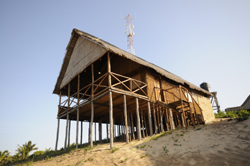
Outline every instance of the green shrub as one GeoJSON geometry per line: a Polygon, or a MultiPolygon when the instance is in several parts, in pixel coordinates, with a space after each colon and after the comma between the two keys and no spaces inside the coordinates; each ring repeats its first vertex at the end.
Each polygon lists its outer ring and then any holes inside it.
{"type": "Polygon", "coordinates": [[[217,118],[226,118],[226,113],[223,111],[222,111],[218,113],[214,113],[216,119],[217,118]]]}
{"type": "Polygon", "coordinates": [[[241,121],[246,120],[249,118],[250,114],[250,112],[246,110],[241,110],[237,112],[238,116],[237,121],[241,121]]]}

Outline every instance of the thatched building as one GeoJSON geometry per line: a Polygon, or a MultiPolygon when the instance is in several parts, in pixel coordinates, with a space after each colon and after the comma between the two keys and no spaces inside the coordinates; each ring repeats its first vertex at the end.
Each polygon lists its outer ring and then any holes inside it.
{"type": "MultiPolygon", "coordinates": [[[[107,138],[110,143],[110,148],[112,148],[114,139],[119,138],[123,138],[128,142],[134,139],[142,140],[141,138],[165,131],[174,129],[178,126],[183,127],[193,126],[210,121],[214,118],[213,111],[209,98],[212,94],[167,71],[138,57],[118,48],[111,44],[96,37],[81,31],[77,29],[73,29],[72,33],[58,78],[53,93],[59,95],[59,101],[57,119],[58,117],[58,125],[55,151],[57,148],[60,119],[67,119],[65,139],[65,150],[68,138],[69,125],[71,120],[77,121],[76,147],[78,147],[78,138],[79,122],[88,121],[90,125],[89,136],[89,141],[92,148],[93,144],[93,122],[99,123],[99,141],[102,142],[102,123],[107,124],[107,138]],[[114,130],[114,126],[119,128],[114,130]]],[[[80,144],[82,144],[82,127],[81,129],[80,144]]]]}

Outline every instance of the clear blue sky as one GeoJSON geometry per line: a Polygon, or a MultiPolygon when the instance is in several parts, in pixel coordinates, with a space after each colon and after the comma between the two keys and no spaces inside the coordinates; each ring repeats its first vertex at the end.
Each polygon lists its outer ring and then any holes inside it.
{"type": "MultiPolygon", "coordinates": [[[[152,1],[138,0],[134,1],[130,0],[124,1],[111,0],[105,1],[53,1],[1,0],[0,5],[0,101],[1,106],[0,113],[0,151],[9,150],[13,154],[17,146],[31,140],[42,150],[50,147],[54,148],[57,123],[56,117],[57,113],[58,96],[52,94],[61,66],[67,45],[73,28],[77,28],[98,37],[115,45],[122,49],[126,50],[125,21],[121,19],[121,11],[124,18],[129,12],[132,17],[136,14],[138,19],[133,20],[135,34],[134,41],[136,55],[165,69],[177,75],[198,86],[204,81],[210,83],[212,90],[218,92],[218,98],[222,109],[233,106],[241,105],[250,93],[250,78],[249,74],[250,68],[250,1],[246,0],[181,0],[176,1],[164,0],[152,1]]],[[[59,147],[63,146],[65,127],[65,121],[62,119],[60,129],[59,147]]],[[[72,123],[71,141],[75,142],[75,123],[72,123]]],[[[87,124],[83,132],[87,135],[87,124]]],[[[87,141],[86,135],[83,141],[87,141]]]]}

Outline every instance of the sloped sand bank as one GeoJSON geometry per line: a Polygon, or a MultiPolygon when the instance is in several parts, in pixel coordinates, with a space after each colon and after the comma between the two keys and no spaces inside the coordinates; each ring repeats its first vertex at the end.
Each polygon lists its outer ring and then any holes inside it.
{"type": "Polygon", "coordinates": [[[34,162],[33,165],[37,166],[44,165],[50,165],[52,166],[61,165],[126,165],[131,166],[162,165],[200,165],[204,166],[217,165],[243,165],[250,166],[250,119],[247,120],[242,122],[236,122],[235,120],[229,121],[220,121],[193,129],[194,128],[176,130],[161,137],[156,140],[152,140],[148,137],[140,141],[133,141],[128,144],[121,142],[114,143],[114,147],[119,148],[118,150],[113,153],[109,150],[109,144],[105,144],[99,145],[93,149],[84,153],[84,149],[79,149],[74,151],[69,154],[59,156],[47,161],[34,162]]]}

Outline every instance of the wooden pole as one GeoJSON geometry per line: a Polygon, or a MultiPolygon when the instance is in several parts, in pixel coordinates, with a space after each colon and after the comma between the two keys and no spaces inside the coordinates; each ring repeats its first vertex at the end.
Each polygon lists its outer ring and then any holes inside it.
{"type": "Polygon", "coordinates": [[[78,147],[78,140],[79,126],[79,106],[77,109],[77,118],[76,131],[76,150],[78,147]]]}
{"type": "Polygon", "coordinates": [[[144,113],[144,120],[145,118],[144,122],[146,134],[144,135],[148,136],[148,132],[146,120],[145,115],[144,113]]]}
{"type": "Polygon", "coordinates": [[[128,129],[127,115],[127,108],[126,99],[126,95],[123,95],[124,103],[124,117],[126,129],[126,141],[127,145],[129,142],[128,129]]]}
{"type": "Polygon", "coordinates": [[[185,126],[187,130],[186,120],[183,106],[183,102],[181,90],[181,86],[179,84],[179,90],[181,102],[182,114],[181,115],[183,126],[184,128],[185,126]]]}
{"type": "Polygon", "coordinates": [[[134,127],[133,118],[132,111],[131,113],[131,119],[132,127],[132,131],[131,129],[132,133],[133,139],[135,139],[134,131],[134,127]]]}
{"type": "Polygon", "coordinates": [[[156,113],[158,125],[158,130],[160,131],[158,131],[160,134],[161,130],[160,132],[161,127],[160,124],[160,120],[159,109],[158,104],[156,108],[156,113]]]}
{"type": "Polygon", "coordinates": [[[68,129],[69,115],[67,112],[67,116],[66,127],[65,138],[64,151],[66,151],[67,139],[68,133],[67,135],[68,129]]]}
{"type": "Polygon", "coordinates": [[[111,80],[112,82],[111,77],[111,65],[110,54],[108,51],[107,57],[107,61],[108,65],[107,63],[108,78],[109,94],[109,111],[110,127],[110,149],[114,148],[113,147],[113,108],[112,93],[111,88],[112,84],[111,80]]]}
{"type": "Polygon", "coordinates": [[[145,138],[144,125],[143,112],[141,108],[141,122],[142,130],[142,134],[143,138],[145,138]]]}
{"type": "Polygon", "coordinates": [[[139,109],[139,104],[137,96],[136,98],[136,108],[137,122],[137,127],[138,131],[137,132],[138,139],[140,142],[141,138],[141,133],[140,122],[139,109]]]}
{"type": "Polygon", "coordinates": [[[165,108],[165,114],[163,110],[163,113],[165,116],[164,115],[166,124],[167,131],[169,131],[169,127],[168,122],[169,121],[168,118],[167,108],[165,108]]]}
{"type": "Polygon", "coordinates": [[[99,142],[102,143],[102,120],[103,119],[99,120],[99,142]]]}
{"type": "Polygon", "coordinates": [[[172,110],[173,109],[169,108],[170,118],[171,126],[173,131],[175,128],[175,126],[173,118],[172,110]]]}
{"type": "Polygon", "coordinates": [[[82,136],[83,128],[83,124],[81,120],[81,134],[80,139],[81,137],[80,141],[80,145],[82,145],[82,136]]]}
{"type": "Polygon", "coordinates": [[[56,141],[55,147],[55,151],[57,151],[58,144],[59,132],[60,123],[60,119],[58,118],[57,132],[56,141]]]}
{"type": "Polygon", "coordinates": [[[127,112],[128,118],[127,117],[128,121],[128,124],[129,128],[128,126],[129,133],[128,131],[129,135],[129,141],[131,141],[131,124],[130,119],[129,112],[127,112]]]}
{"type": "Polygon", "coordinates": [[[95,143],[96,141],[96,121],[95,123],[95,143]]]}
{"type": "Polygon", "coordinates": [[[148,118],[149,122],[150,136],[154,135],[153,134],[152,123],[151,112],[150,101],[148,101],[148,118]]]}
{"type": "Polygon", "coordinates": [[[156,118],[155,111],[155,105],[153,103],[153,108],[154,120],[155,130],[154,134],[156,134],[158,131],[156,118]]]}
{"type": "Polygon", "coordinates": [[[68,107],[69,109],[70,101],[70,82],[68,85],[68,107]]]}
{"type": "Polygon", "coordinates": [[[91,120],[90,135],[90,147],[93,148],[93,127],[94,113],[94,104],[93,100],[94,96],[93,91],[94,93],[94,66],[95,65],[91,64],[92,78],[92,83],[91,88],[92,86],[91,90],[92,88],[91,93],[91,120]]]}
{"type": "Polygon", "coordinates": [[[163,119],[161,107],[159,107],[160,117],[160,122],[161,128],[161,132],[164,132],[163,123],[163,119]]]}
{"type": "Polygon", "coordinates": [[[107,121],[106,126],[107,138],[107,143],[109,139],[109,137],[108,127],[108,123],[107,121]]]}
{"type": "Polygon", "coordinates": [[[70,136],[71,124],[71,120],[69,120],[69,124],[68,133],[68,149],[70,146],[70,136]]]}

